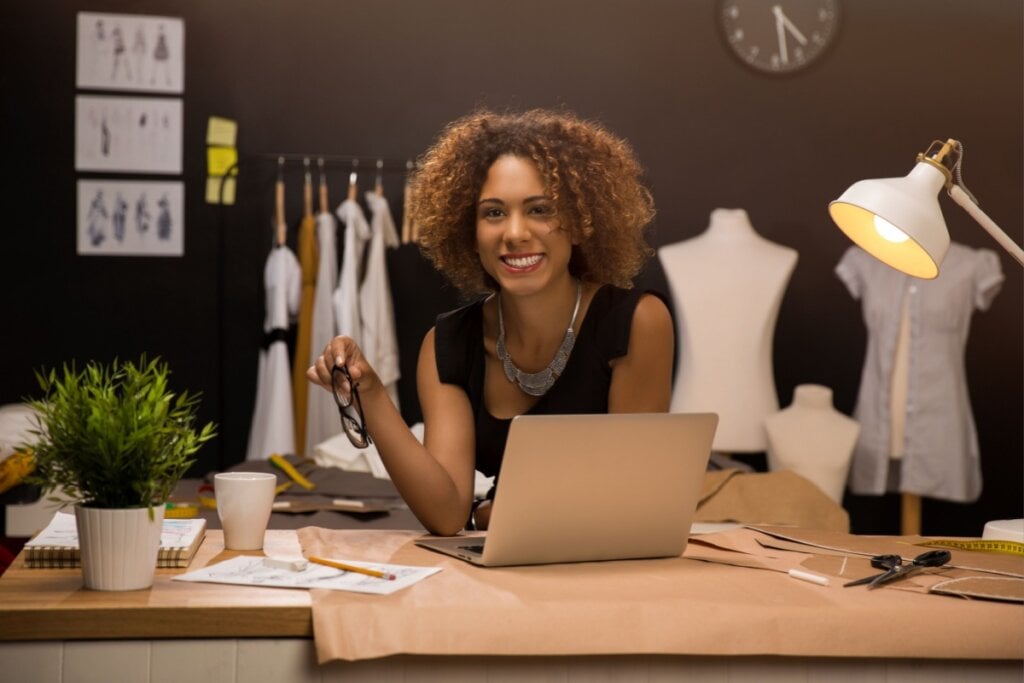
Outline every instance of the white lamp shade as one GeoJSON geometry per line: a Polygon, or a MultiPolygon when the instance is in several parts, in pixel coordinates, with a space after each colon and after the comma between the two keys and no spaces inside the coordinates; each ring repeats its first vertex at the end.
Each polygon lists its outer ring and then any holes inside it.
{"type": "Polygon", "coordinates": [[[940,265],[949,247],[950,237],[938,203],[938,193],[946,184],[946,176],[930,162],[917,163],[906,177],[865,180],[855,183],[829,205],[829,213],[836,224],[850,239],[870,254],[888,265],[912,276],[925,279],[934,279],[938,274],[940,265]],[[876,216],[892,225],[888,226],[876,220],[876,216]],[[890,231],[893,226],[899,231],[890,231]]]}

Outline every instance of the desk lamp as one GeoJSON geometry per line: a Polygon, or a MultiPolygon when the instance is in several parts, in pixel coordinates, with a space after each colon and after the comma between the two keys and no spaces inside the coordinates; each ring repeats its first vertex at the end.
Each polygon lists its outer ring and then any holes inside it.
{"type": "Polygon", "coordinates": [[[977,221],[1012,256],[1024,266],[1024,251],[979,208],[975,199],[963,184],[961,173],[963,146],[958,140],[949,139],[944,142],[935,140],[926,152],[917,155],[915,167],[904,177],[863,180],[853,184],[837,199],[829,203],[829,212],[833,220],[848,237],[874,257],[892,267],[914,277],[932,279],[938,276],[940,266],[950,244],[949,234],[936,197],[938,191],[945,186],[950,197],[977,221]]]}
{"type": "MultiPolygon", "coordinates": [[[[850,239],[878,260],[908,275],[924,279],[935,279],[950,244],[949,234],[936,197],[938,191],[945,186],[950,197],[978,222],[1019,264],[1024,265],[1024,251],[990,218],[978,207],[976,200],[963,184],[961,174],[963,147],[959,140],[933,141],[927,151],[917,155],[915,167],[904,177],[863,180],[853,184],[837,199],[829,203],[829,213],[835,223],[850,239]]],[[[984,538],[1024,541],[1024,519],[992,521],[986,524],[984,538]]]]}

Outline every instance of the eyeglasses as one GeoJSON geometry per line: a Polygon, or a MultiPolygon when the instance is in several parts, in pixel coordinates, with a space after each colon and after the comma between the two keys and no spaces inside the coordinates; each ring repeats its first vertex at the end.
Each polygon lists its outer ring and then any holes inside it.
{"type": "Polygon", "coordinates": [[[332,368],[332,381],[333,395],[338,408],[343,430],[354,447],[361,449],[367,448],[373,442],[365,426],[365,420],[358,391],[358,384],[353,382],[346,365],[337,365],[332,368]],[[349,394],[346,398],[342,388],[346,382],[350,388],[349,394]]]}

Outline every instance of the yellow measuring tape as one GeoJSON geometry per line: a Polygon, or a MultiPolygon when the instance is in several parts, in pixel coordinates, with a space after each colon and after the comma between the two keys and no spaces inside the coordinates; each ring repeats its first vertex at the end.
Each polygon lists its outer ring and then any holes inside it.
{"type": "Polygon", "coordinates": [[[959,550],[986,552],[1024,556],[1024,543],[1015,541],[982,539],[978,540],[942,539],[934,539],[914,544],[918,546],[947,548],[959,550]]]}
{"type": "Polygon", "coordinates": [[[269,460],[271,464],[284,472],[295,482],[307,490],[315,489],[315,485],[298,472],[286,459],[279,454],[274,454],[270,455],[269,460]]]}

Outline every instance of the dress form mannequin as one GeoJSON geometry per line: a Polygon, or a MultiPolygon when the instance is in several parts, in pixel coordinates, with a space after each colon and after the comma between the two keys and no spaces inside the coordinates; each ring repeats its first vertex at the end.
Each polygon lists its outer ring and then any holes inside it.
{"type": "Polygon", "coordinates": [[[861,301],[868,339],[855,416],[861,427],[850,471],[849,489],[857,495],[879,495],[896,490],[903,494],[902,531],[911,534],[920,529],[922,497],[965,503],[976,501],[982,489],[979,446],[969,398],[964,358],[969,326],[974,310],[988,310],[1004,279],[997,255],[989,249],[976,249],[951,242],[939,277],[929,281],[911,278],[879,262],[858,247],[849,247],[835,270],[854,298],[861,301]]]}
{"type": "Polygon", "coordinates": [[[835,410],[832,405],[832,389],[812,383],[796,386],[792,405],[765,419],[768,442],[767,458],[770,471],[791,470],[813,482],[835,501],[841,503],[850,463],[860,427],[856,421],[835,410]]]}
{"type": "Polygon", "coordinates": [[[713,448],[723,452],[763,452],[767,446],[763,419],[779,410],[772,365],[772,346],[774,330],[781,299],[798,258],[796,250],[770,242],[756,233],[744,209],[716,209],[712,211],[708,230],[693,238],[660,248],[658,254],[671,290],[680,332],[677,363],[678,371],[670,407],[673,412],[715,411],[720,417],[713,448]]]}

